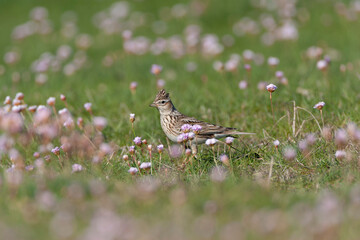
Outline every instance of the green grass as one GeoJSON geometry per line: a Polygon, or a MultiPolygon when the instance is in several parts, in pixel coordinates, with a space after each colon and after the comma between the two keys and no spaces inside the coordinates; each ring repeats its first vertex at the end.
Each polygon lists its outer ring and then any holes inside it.
{"type": "MultiPolygon", "coordinates": [[[[341,160],[335,158],[337,147],[333,138],[337,129],[346,127],[349,122],[359,123],[359,48],[357,32],[360,26],[360,19],[350,21],[336,12],[337,1],[299,1],[296,5],[297,15],[293,18],[299,31],[299,39],[294,41],[277,41],[269,47],[261,42],[263,27],[258,35],[235,36],[232,30],[234,23],[247,16],[260,25],[260,18],[266,14],[273,16],[278,25],[284,21],[275,9],[256,8],[248,1],[188,1],[181,3],[193,12],[197,3],[203,4],[204,12],[200,15],[190,13],[181,19],[170,17],[165,11],[181,1],[167,2],[158,0],[129,2],[130,14],[143,14],[144,23],[133,30],[133,37],[146,36],[152,43],[157,37],[167,38],[176,35],[184,39],[184,30],[190,23],[202,27],[201,35],[216,34],[219,38],[230,33],[235,39],[234,45],[226,48],[218,56],[204,57],[199,51],[176,59],[167,53],[156,55],[149,53],[139,56],[124,52],[122,34],[106,35],[93,25],[93,15],[110,7],[114,1],[60,1],[0,0],[0,63],[6,70],[0,78],[0,100],[23,91],[27,105],[45,105],[49,96],[56,96],[56,110],[66,107],[59,99],[60,94],[66,94],[68,107],[74,118],[81,117],[90,128],[93,117],[83,107],[84,103],[91,102],[94,116],[104,116],[108,123],[102,134],[91,127],[91,134],[78,129],[62,132],[49,142],[60,147],[64,136],[79,137],[84,133],[96,144],[95,150],[70,153],[60,152],[64,167],[50,151],[41,153],[41,160],[50,155],[50,161],[44,161],[44,170],[24,171],[22,167],[36,164],[34,154],[45,139],[31,133],[32,115],[24,112],[26,127],[19,133],[11,135],[0,123],[3,136],[14,139],[14,146],[21,156],[17,161],[10,157],[9,149],[1,150],[0,173],[0,239],[234,239],[316,239],[357,239],[359,232],[359,180],[358,141],[348,141],[345,149],[349,157],[341,160]],[[155,148],[160,143],[168,147],[167,139],[161,129],[158,110],[148,107],[157,93],[156,77],[150,74],[151,64],[159,64],[164,67],[160,77],[166,81],[165,89],[170,92],[173,103],[183,113],[209,122],[234,127],[257,135],[238,138],[231,153],[232,168],[227,168],[227,179],[218,183],[211,178],[211,171],[215,165],[211,148],[204,146],[199,147],[199,156],[184,165],[185,155],[172,159],[166,150],[162,155],[161,164],[157,151],[152,154],[153,176],[146,172],[132,176],[128,173],[129,165],[122,160],[134,138],[128,113],[136,113],[135,132],[155,148]],[[61,71],[48,73],[48,81],[43,85],[37,85],[30,65],[45,52],[55,55],[58,47],[67,43],[76,52],[76,42],[61,35],[61,15],[70,10],[76,13],[78,34],[85,33],[92,37],[93,45],[86,51],[87,63],[73,75],[67,76],[61,71]],[[212,68],[215,60],[226,62],[232,53],[241,54],[247,49],[262,54],[265,60],[263,65],[253,65],[248,89],[240,90],[237,84],[248,77],[241,60],[237,73],[218,73],[212,68]],[[54,31],[44,36],[36,34],[20,41],[10,38],[14,27],[29,20],[29,11],[36,6],[46,6],[54,31]],[[306,50],[311,46],[320,46],[332,60],[326,76],[316,68],[316,60],[306,59],[306,50]],[[320,112],[312,107],[319,101],[327,102],[323,110],[325,125],[331,128],[333,136],[327,141],[321,134],[317,122],[322,126],[320,112]],[[99,154],[99,145],[96,139],[100,134],[112,147],[112,153],[101,158],[100,164],[93,163],[93,158],[99,154]],[[278,89],[272,94],[276,124],[273,123],[268,92],[257,88],[260,81],[278,84],[278,89]],[[314,145],[309,147],[310,155],[303,154],[298,145],[309,133],[314,133],[317,139],[314,145]],[[20,62],[8,66],[1,58],[12,49],[21,53],[20,62]],[[153,22],[161,20],[167,24],[167,31],[157,35],[152,29],[153,22]],[[282,70],[290,82],[287,86],[279,84],[274,75],[276,70],[282,70]],[[296,159],[286,160],[282,153],[289,145],[297,151],[296,159]],[[280,65],[272,70],[266,63],[269,56],[280,58],[280,65]],[[108,68],[101,63],[106,55],[114,56],[114,63],[108,68]],[[79,162],[85,169],[78,173],[71,173],[71,165],[79,162]],[[188,62],[195,62],[198,68],[193,72],[186,71],[188,62]],[[352,64],[353,68],[344,72],[340,71],[340,64],[352,64]],[[138,82],[136,93],[132,94],[128,86],[134,81],[138,82]],[[7,172],[13,163],[20,169],[13,175],[7,172]],[[19,83],[12,80],[15,72],[21,74],[19,83]],[[277,151],[273,145],[275,138],[281,143],[277,151]],[[294,120],[294,103],[297,108],[294,120]],[[300,21],[307,14],[308,20],[300,21]],[[268,177],[272,164],[272,176],[268,177]]],[[[143,162],[149,161],[148,152],[144,146],[136,149],[136,160],[143,162]]],[[[223,144],[215,146],[216,159],[223,152],[223,144]]],[[[55,115],[51,116],[51,124],[55,124],[55,115]]],[[[62,66],[73,60],[73,54],[62,66]]],[[[349,1],[342,1],[349,7],[349,1]]]]}

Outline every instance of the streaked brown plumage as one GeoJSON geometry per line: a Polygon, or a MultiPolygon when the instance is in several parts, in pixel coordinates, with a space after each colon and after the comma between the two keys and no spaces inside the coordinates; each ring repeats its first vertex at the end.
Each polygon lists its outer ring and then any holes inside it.
{"type": "MultiPolygon", "coordinates": [[[[186,116],[176,110],[169,96],[169,93],[166,93],[164,89],[160,90],[152,104],[149,106],[155,107],[159,110],[160,114],[160,118],[161,126],[164,132],[168,138],[172,141],[176,142],[178,137],[182,133],[181,128],[184,124],[196,125],[194,124],[201,125],[202,129],[196,138],[196,143],[204,143],[207,139],[214,138],[221,138],[234,135],[250,134],[252,133],[248,133],[240,132],[234,128],[225,127],[212,124],[195,119],[196,118],[186,116]]],[[[195,141],[192,142],[195,144],[195,141]]]]}

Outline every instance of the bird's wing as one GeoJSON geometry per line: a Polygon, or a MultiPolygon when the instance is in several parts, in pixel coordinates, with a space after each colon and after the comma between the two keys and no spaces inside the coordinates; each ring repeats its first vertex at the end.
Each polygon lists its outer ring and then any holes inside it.
{"type": "Polygon", "coordinates": [[[201,126],[203,128],[202,129],[199,134],[199,136],[213,137],[218,134],[223,134],[228,135],[232,134],[230,133],[237,130],[234,128],[229,128],[212,124],[195,119],[197,118],[189,117],[188,117],[184,115],[180,118],[179,119],[177,128],[181,128],[182,125],[187,124],[194,125],[196,124],[201,126]]]}

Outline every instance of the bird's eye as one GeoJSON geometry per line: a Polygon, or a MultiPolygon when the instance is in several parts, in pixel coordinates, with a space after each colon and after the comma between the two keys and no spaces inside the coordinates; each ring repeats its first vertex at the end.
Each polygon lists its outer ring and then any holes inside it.
{"type": "Polygon", "coordinates": [[[161,104],[165,104],[166,101],[161,101],[161,104]]]}

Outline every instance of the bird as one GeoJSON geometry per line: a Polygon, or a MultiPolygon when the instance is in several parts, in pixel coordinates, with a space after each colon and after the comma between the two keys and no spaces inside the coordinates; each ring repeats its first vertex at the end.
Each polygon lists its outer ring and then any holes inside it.
{"type": "Polygon", "coordinates": [[[192,126],[196,125],[200,126],[200,130],[197,132],[196,137],[191,143],[191,147],[193,151],[197,152],[196,148],[196,144],[202,144],[206,142],[206,140],[214,138],[218,139],[231,136],[240,135],[254,134],[255,133],[240,132],[235,128],[225,127],[205,122],[192,117],[187,116],[178,111],[175,107],[168,93],[163,89],[161,89],[156,96],[153,102],[148,106],[157,108],[160,114],[160,121],[162,129],[166,136],[173,142],[177,142],[179,137],[184,132],[181,127],[185,125],[192,126]]]}

